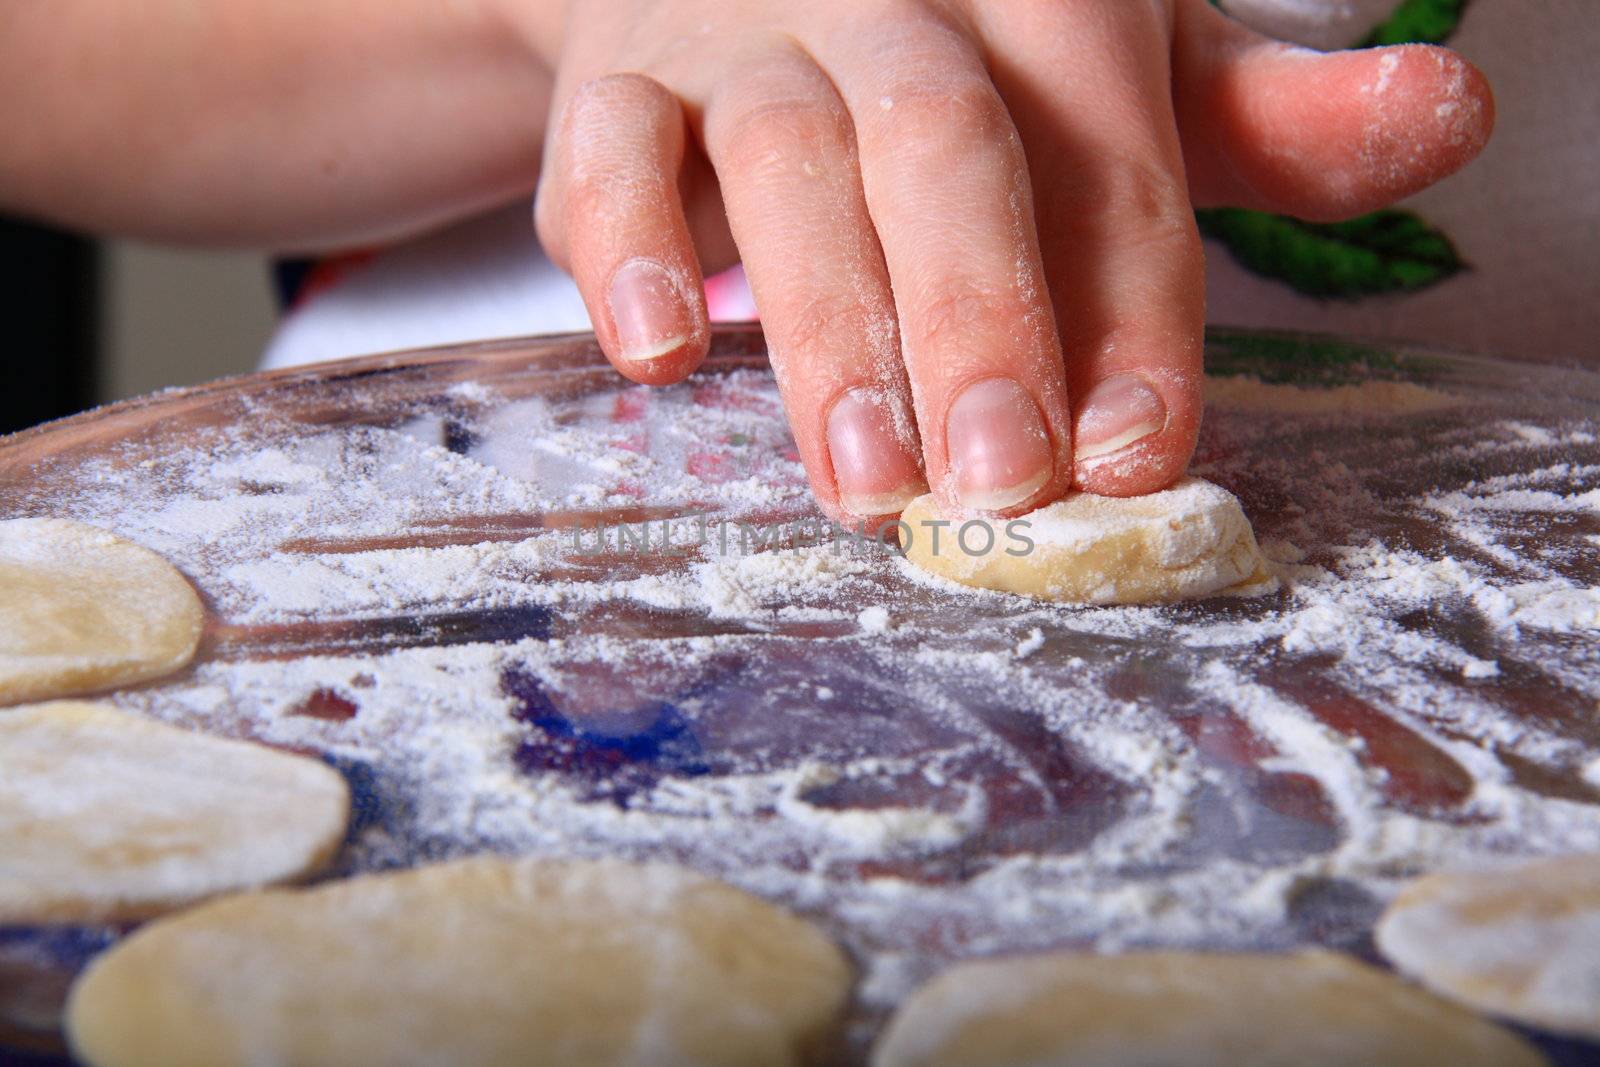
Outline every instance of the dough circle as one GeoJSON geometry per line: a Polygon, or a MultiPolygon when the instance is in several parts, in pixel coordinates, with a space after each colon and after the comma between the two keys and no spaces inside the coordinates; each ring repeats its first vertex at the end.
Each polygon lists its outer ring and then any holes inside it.
{"type": "Polygon", "coordinates": [[[1199,478],[1188,477],[1169,490],[1139,497],[1115,498],[1079,492],[1016,519],[944,520],[931,494],[914,499],[901,516],[902,546],[909,561],[935,574],[971,586],[1060,601],[1101,605],[1154,603],[1199,598],[1226,591],[1267,592],[1276,587],[1238,500],[1231,493],[1199,478]]]}
{"type": "Polygon", "coordinates": [[[123,921],[159,914],[221,892],[297,878],[318,868],[339,848],[348,822],[349,796],[343,777],[322,762],[253,744],[197,734],[89,703],[58,702],[0,710],[0,924],[123,921]]]}
{"type": "Polygon", "coordinates": [[[213,1067],[277,1063],[306,1067],[364,1065],[699,1065],[703,1067],[777,1067],[804,1062],[832,1034],[851,982],[851,970],[840,950],[809,924],[757,898],[683,869],[618,861],[570,862],[481,858],[403,872],[365,876],[299,891],[271,891],[226,898],[144,928],[91,964],[69,997],[67,1030],[74,1053],[94,1067],[213,1067]]]}
{"type": "Polygon", "coordinates": [[[1421,878],[1403,890],[1383,915],[1375,931],[1379,948],[1396,967],[1442,994],[1483,1010],[1554,1031],[1600,1039],[1600,854],[1544,860],[1500,871],[1442,873],[1421,878]]]}
{"type": "Polygon", "coordinates": [[[195,655],[205,612],[195,591],[179,571],[156,553],[105,531],[71,521],[35,518],[0,521],[0,705],[75,695],[162,676],[182,668],[195,655]]]}
{"type": "Polygon", "coordinates": [[[1160,952],[1105,957],[1073,954],[988,960],[957,965],[922,988],[897,1012],[875,1051],[874,1067],[1055,1067],[1348,1067],[1373,1063],[1392,1067],[1536,1067],[1546,1060],[1521,1038],[1378,969],[1330,952],[1310,951],[1288,956],[1160,952]]]}

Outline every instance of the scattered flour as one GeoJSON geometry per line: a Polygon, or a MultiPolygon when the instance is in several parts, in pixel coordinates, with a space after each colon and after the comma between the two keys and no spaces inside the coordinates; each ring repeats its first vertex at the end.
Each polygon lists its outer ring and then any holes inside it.
{"type": "MultiPolygon", "coordinates": [[[[821,918],[861,960],[867,1017],[954,956],[1070,945],[1274,946],[1355,940],[1404,876],[1484,857],[1600,850],[1600,458],[1595,398],[1379,382],[1317,390],[1238,379],[1215,380],[1195,472],[1238,493],[1285,588],[1273,596],[1160,607],[1074,609],[963,589],[913,571],[879,543],[794,537],[787,523],[814,516],[770,376],[745,369],[658,391],[532,373],[447,388],[371,383],[347,409],[361,423],[297,422],[263,401],[254,419],[217,417],[179,444],[155,432],[6,492],[0,514],[53,514],[98,524],[167,554],[198,584],[216,617],[207,655],[186,676],[115,696],[117,704],[170,722],[322,752],[355,783],[362,820],[339,865],[346,872],[476,852],[676,859],[821,918]]],[[[276,402],[289,410],[336,401],[294,393],[276,402]]]]}
{"type": "Polygon", "coordinates": [[[858,619],[861,629],[865,633],[881,634],[887,632],[892,627],[892,621],[887,608],[881,605],[876,605],[862,610],[858,615],[858,619]]]}
{"type": "Polygon", "coordinates": [[[1017,643],[1014,649],[1014,653],[1019,659],[1027,657],[1044,646],[1045,642],[1043,631],[1036,627],[1030,630],[1027,636],[1017,643]]]}

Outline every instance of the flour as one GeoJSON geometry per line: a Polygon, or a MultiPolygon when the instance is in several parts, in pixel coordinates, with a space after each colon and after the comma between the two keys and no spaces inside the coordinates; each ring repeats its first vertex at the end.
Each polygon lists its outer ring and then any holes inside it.
{"type": "Polygon", "coordinates": [[[651,392],[601,377],[550,384],[536,374],[417,393],[373,383],[348,404],[366,423],[338,424],[222,419],[185,439],[120,446],[7,496],[3,514],[55,514],[97,524],[165,553],[202,589],[215,621],[199,664],[178,679],[114,695],[116,704],[171,723],[323,753],[357,785],[358,829],[337,862],[342,873],[480,852],[673,860],[790,906],[824,923],[861,962],[864,1023],[953,957],[1064,946],[1270,947],[1359,941],[1379,903],[1409,874],[1494,857],[1600,850],[1600,496],[1595,402],[1538,389],[1369,381],[1318,390],[1244,379],[1216,380],[1194,470],[1240,496],[1283,589],[1271,595],[1164,607],[1070,608],[966,589],[915,571],[880,542],[822,536],[770,376],[738,370],[651,392]]]}
{"type": "Polygon", "coordinates": [[[1014,654],[1020,659],[1032,654],[1044,646],[1045,642],[1043,631],[1035,626],[1021,641],[1015,645],[1014,654]]]}
{"type": "MultiPolygon", "coordinates": [[[[881,856],[888,850],[905,848],[932,849],[955,846],[979,830],[987,813],[982,791],[970,788],[959,810],[949,813],[926,809],[890,806],[864,810],[836,810],[809,804],[803,797],[809,789],[837,785],[845,776],[838,768],[808,764],[800,766],[781,787],[775,807],[777,813],[799,825],[818,828],[842,848],[867,857],[881,856]]],[[[859,763],[854,769],[859,773],[863,768],[859,763]]]]}
{"type": "Polygon", "coordinates": [[[863,609],[857,616],[861,628],[864,633],[885,633],[892,627],[892,620],[887,609],[879,605],[863,609]]]}

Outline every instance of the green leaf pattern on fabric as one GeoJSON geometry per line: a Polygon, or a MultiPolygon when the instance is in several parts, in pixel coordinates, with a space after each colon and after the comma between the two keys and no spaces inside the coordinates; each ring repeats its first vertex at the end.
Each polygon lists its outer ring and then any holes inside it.
{"type": "Polygon", "coordinates": [[[1344,222],[1326,224],[1310,223],[1284,216],[1233,209],[1215,209],[1196,212],[1202,234],[1220,240],[1245,267],[1258,274],[1285,282],[1297,291],[1313,297],[1351,299],[1382,293],[1413,291],[1426,288],[1462,270],[1465,266],[1448,238],[1413,213],[1387,209],[1344,222]]]}
{"type": "Polygon", "coordinates": [[[1388,20],[1378,26],[1358,47],[1371,47],[1410,43],[1439,44],[1448,39],[1457,29],[1469,0],[1405,0],[1388,20]]]}
{"type": "MultiPolygon", "coordinates": [[[[1304,295],[1327,299],[1357,299],[1378,294],[1417,291],[1432,286],[1468,268],[1446,235],[1410,211],[1384,210],[1341,223],[1315,224],[1285,216],[1235,209],[1197,211],[1201,233],[1222,243],[1242,265],[1257,275],[1283,282],[1304,295]]],[[[1360,44],[1360,48],[1406,43],[1442,43],[1458,28],[1468,0],[1406,0],[1360,44]]]]}

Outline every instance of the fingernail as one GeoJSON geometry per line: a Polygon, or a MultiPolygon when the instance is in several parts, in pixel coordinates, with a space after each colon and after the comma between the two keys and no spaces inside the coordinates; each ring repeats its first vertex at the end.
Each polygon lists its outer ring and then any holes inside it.
{"type": "Polygon", "coordinates": [[[1139,375],[1124,374],[1111,377],[1095,385],[1088,393],[1077,417],[1075,431],[1075,459],[1080,462],[1117,452],[1162,429],[1166,421],[1166,408],[1160,395],[1139,375]]]}
{"type": "Polygon", "coordinates": [[[692,316],[670,274],[660,264],[647,259],[637,258],[625,262],[613,275],[607,299],[623,359],[639,361],[652,360],[671,353],[683,345],[693,330],[692,316]]]}
{"type": "Polygon", "coordinates": [[[1018,383],[1007,379],[990,379],[968,386],[953,403],[947,417],[947,447],[955,479],[955,495],[962,506],[983,511],[1010,508],[1028,499],[1049,480],[1053,468],[1050,438],[1036,402],[1018,383]]]}
{"type": "Polygon", "coordinates": [[[842,506],[855,515],[871,517],[898,513],[914,498],[928,491],[922,472],[910,414],[898,397],[880,390],[858,388],[846,392],[833,406],[827,421],[827,439],[842,506]]]}

